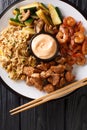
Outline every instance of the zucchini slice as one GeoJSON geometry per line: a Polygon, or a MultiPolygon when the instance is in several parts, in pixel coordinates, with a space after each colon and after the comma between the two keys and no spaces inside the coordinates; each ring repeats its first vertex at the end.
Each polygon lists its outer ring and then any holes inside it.
{"type": "Polygon", "coordinates": [[[56,9],[53,5],[49,4],[48,7],[52,20],[52,21],[54,25],[58,25],[62,23],[62,21],[57,10],[56,9]]]}
{"type": "Polygon", "coordinates": [[[56,10],[61,20],[62,22],[63,20],[63,16],[59,8],[57,7],[55,7],[56,10]]]}
{"type": "Polygon", "coordinates": [[[9,23],[10,25],[19,26],[26,26],[22,23],[21,23],[15,19],[14,18],[10,18],[9,23]]]}
{"type": "Polygon", "coordinates": [[[39,9],[36,13],[39,18],[43,20],[46,24],[50,25],[50,23],[46,15],[46,13],[45,15],[42,9],[39,9]]]}
{"type": "Polygon", "coordinates": [[[30,18],[23,23],[27,26],[31,26],[32,22],[33,22],[33,18],[30,18]]]}
{"type": "Polygon", "coordinates": [[[36,7],[32,7],[30,8],[24,9],[25,13],[27,10],[30,10],[30,13],[31,15],[35,14],[36,10],[37,10],[36,7]]]}
{"type": "Polygon", "coordinates": [[[35,3],[31,3],[27,5],[23,6],[20,7],[20,12],[23,10],[36,7],[37,9],[39,7],[39,3],[37,2],[33,2],[35,3]]]}
{"type": "Polygon", "coordinates": [[[13,14],[16,15],[20,13],[20,10],[17,8],[16,7],[13,11],[13,14]]]}
{"type": "Polygon", "coordinates": [[[21,13],[17,14],[16,14],[14,19],[17,21],[19,21],[19,18],[18,18],[20,14],[21,13]]]}
{"type": "Polygon", "coordinates": [[[39,8],[43,10],[45,12],[43,13],[49,14],[49,10],[48,9],[43,3],[39,3],[39,8]]]}

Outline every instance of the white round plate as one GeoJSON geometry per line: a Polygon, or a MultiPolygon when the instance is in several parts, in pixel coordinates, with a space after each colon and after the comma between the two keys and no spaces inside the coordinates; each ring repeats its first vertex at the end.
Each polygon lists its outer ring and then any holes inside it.
{"type": "MultiPolygon", "coordinates": [[[[26,97],[34,99],[38,98],[46,94],[47,93],[41,92],[35,88],[30,86],[27,86],[25,82],[21,81],[16,82],[12,80],[8,77],[8,75],[4,69],[0,67],[0,75],[3,81],[12,89],[16,92],[26,97]]],[[[41,2],[45,4],[49,4],[50,3],[54,5],[55,6],[59,7],[59,8],[61,11],[64,17],[65,16],[70,16],[74,17],[77,21],[80,21],[81,20],[85,28],[87,28],[87,23],[86,19],[82,16],[82,14],[70,5],[64,2],[57,0],[36,0],[35,1],[40,2],[41,2]]],[[[18,7],[34,2],[34,1],[35,0],[25,0],[26,1],[22,1],[14,5],[1,17],[0,22],[0,31],[2,31],[8,24],[8,22],[9,18],[13,17],[12,10],[18,7]]],[[[83,78],[87,77],[87,65],[80,67],[75,66],[74,68],[74,72],[77,80],[79,80],[83,78]]]]}

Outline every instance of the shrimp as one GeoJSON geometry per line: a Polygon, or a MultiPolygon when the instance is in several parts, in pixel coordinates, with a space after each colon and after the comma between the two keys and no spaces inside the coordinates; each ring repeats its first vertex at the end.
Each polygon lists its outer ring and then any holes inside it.
{"type": "Polygon", "coordinates": [[[79,31],[84,33],[85,32],[85,28],[83,26],[81,22],[77,22],[79,23],[76,23],[75,28],[74,27],[75,32],[79,32],[79,31]]]}
{"type": "Polygon", "coordinates": [[[84,65],[86,63],[86,59],[84,55],[81,53],[77,53],[72,56],[75,58],[75,63],[78,65],[84,65]]]}
{"type": "Polygon", "coordinates": [[[71,36],[75,35],[74,34],[74,30],[73,27],[68,27],[70,37],[71,36]]]}
{"type": "Polygon", "coordinates": [[[63,20],[63,23],[64,25],[72,27],[75,26],[76,22],[74,18],[70,16],[67,17],[66,16],[63,20]]]}
{"type": "Polygon", "coordinates": [[[67,42],[69,38],[68,29],[69,28],[67,28],[63,25],[61,25],[59,29],[59,31],[56,36],[56,37],[60,44],[63,44],[67,42]]]}
{"type": "Polygon", "coordinates": [[[87,40],[86,38],[82,45],[82,53],[85,55],[87,55],[87,40]]]}
{"type": "Polygon", "coordinates": [[[83,40],[84,42],[85,37],[84,33],[80,32],[76,32],[75,34],[74,32],[74,42],[80,44],[82,44],[83,40]]]}
{"type": "Polygon", "coordinates": [[[66,43],[65,44],[61,44],[60,49],[60,53],[62,56],[66,56],[68,51],[68,47],[66,43]]]}
{"type": "Polygon", "coordinates": [[[81,49],[82,49],[81,45],[77,45],[73,51],[73,53],[75,53],[80,52],[81,54],[81,49]]]}

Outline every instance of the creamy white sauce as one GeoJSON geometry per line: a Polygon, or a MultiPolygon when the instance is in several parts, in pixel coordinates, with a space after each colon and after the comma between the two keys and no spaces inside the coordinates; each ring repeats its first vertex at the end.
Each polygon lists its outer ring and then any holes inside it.
{"type": "Polygon", "coordinates": [[[56,51],[57,51],[57,47],[56,40],[54,38],[47,34],[40,34],[36,36],[32,41],[32,45],[31,45],[33,53],[39,58],[43,59],[47,59],[50,58],[55,55],[56,51]]]}

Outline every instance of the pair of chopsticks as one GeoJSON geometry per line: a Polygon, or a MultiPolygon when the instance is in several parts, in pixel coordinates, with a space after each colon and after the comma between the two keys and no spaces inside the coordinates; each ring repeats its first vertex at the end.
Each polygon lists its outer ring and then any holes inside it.
{"type": "Polygon", "coordinates": [[[65,96],[70,93],[74,91],[79,88],[83,87],[83,86],[87,85],[87,78],[84,78],[84,79],[77,81],[64,87],[60,89],[50,93],[45,96],[42,97],[34,100],[25,104],[18,107],[12,110],[10,110],[10,114],[13,115],[24,111],[39,105],[51,100],[59,98],[65,96]]]}

